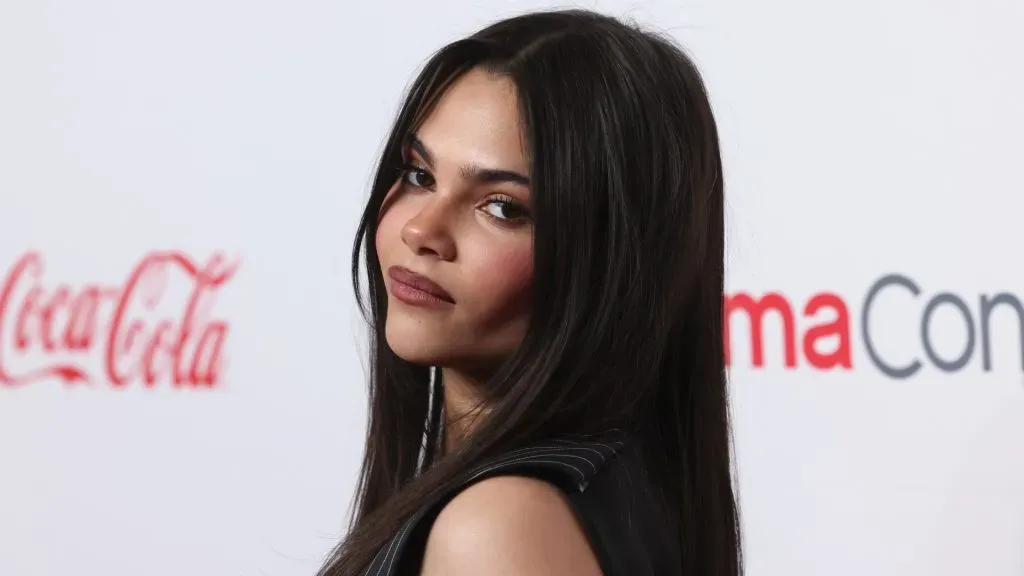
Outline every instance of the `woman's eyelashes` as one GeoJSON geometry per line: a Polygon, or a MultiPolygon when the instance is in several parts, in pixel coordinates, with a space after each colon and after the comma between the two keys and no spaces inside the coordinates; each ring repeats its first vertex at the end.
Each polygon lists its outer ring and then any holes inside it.
{"type": "MultiPolygon", "coordinates": [[[[524,224],[530,220],[530,211],[520,200],[508,194],[498,193],[490,196],[481,203],[478,208],[491,219],[505,226],[514,226],[524,224]]],[[[432,190],[435,186],[436,182],[433,176],[425,167],[412,163],[407,163],[400,168],[400,181],[402,185],[425,190],[432,190]]]]}
{"type": "Polygon", "coordinates": [[[434,183],[433,176],[424,168],[411,164],[406,164],[401,167],[400,172],[400,177],[403,183],[415,187],[429,189],[433,187],[434,183]]]}
{"type": "Polygon", "coordinates": [[[504,194],[498,194],[488,198],[483,204],[481,208],[488,216],[504,224],[509,225],[524,223],[529,220],[529,210],[525,207],[515,198],[504,194]]]}

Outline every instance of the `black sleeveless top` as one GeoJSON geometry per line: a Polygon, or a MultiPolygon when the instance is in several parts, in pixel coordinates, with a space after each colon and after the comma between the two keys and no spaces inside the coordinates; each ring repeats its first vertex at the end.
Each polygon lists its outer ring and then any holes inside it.
{"type": "Polygon", "coordinates": [[[567,497],[606,576],[674,575],[679,571],[678,546],[663,527],[668,525],[664,507],[658,503],[635,444],[628,433],[613,430],[599,436],[558,438],[509,452],[476,467],[465,482],[454,486],[416,512],[388,543],[381,548],[365,572],[365,576],[418,576],[427,537],[433,522],[444,506],[467,486],[486,478],[501,475],[524,475],[544,480],[559,488],[567,497]]]}

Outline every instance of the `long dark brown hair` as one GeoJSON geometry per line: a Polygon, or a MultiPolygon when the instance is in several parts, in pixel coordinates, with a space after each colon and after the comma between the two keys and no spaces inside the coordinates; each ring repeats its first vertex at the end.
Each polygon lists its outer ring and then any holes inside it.
{"type": "Polygon", "coordinates": [[[557,435],[598,433],[612,427],[631,431],[641,447],[644,463],[673,522],[667,528],[679,545],[679,574],[735,576],[741,574],[740,532],[731,466],[732,453],[723,345],[724,224],[722,167],[716,125],[700,74],[692,61],[669,39],[593,12],[575,10],[528,14],[504,20],[441,49],[427,63],[411,87],[388,138],[358,230],[352,258],[353,286],[372,332],[369,420],[364,458],[348,534],[320,570],[320,576],[357,576],[410,515],[486,458],[557,435]],[[533,317],[521,345],[481,389],[489,413],[455,452],[441,454],[443,383],[426,368],[396,357],[384,338],[388,299],[374,241],[381,207],[403,164],[403,144],[449,85],[463,73],[478,67],[509,78],[516,85],[529,156],[534,237],[533,317]],[[366,267],[367,296],[360,295],[360,267],[366,267]]]}

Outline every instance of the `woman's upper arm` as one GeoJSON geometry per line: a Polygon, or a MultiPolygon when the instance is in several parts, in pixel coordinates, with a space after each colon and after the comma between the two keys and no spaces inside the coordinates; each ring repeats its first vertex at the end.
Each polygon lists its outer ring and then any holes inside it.
{"type": "Polygon", "coordinates": [[[552,485],[536,479],[516,476],[500,476],[479,481],[457,495],[440,513],[431,528],[427,541],[421,572],[421,576],[601,576],[602,572],[594,553],[565,495],[552,485]]]}

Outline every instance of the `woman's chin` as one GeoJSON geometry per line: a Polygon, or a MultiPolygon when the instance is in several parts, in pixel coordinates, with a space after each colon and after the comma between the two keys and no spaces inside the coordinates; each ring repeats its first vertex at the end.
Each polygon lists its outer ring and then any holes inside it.
{"type": "Polygon", "coordinates": [[[401,323],[393,323],[389,321],[386,330],[386,340],[393,353],[402,360],[416,365],[429,366],[443,365],[445,360],[450,354],[446,353],[446,339],[435,331],[430,331],[424,326],[394,326],[401,323]]]}

